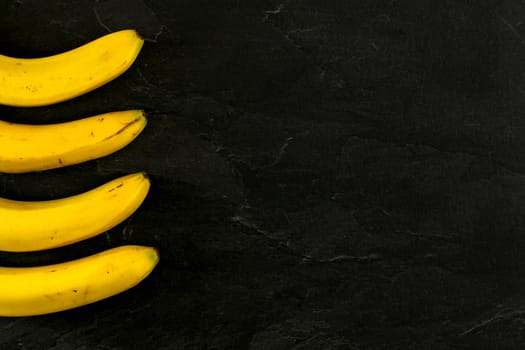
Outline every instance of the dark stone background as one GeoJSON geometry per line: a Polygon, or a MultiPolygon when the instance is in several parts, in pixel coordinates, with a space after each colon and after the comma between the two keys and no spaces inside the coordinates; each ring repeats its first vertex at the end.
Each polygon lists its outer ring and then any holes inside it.
{"type": "Polygon", "coordinates": [[[63,261],[125,243],[151,244],[161,247],[161,262],[151,277],[133,290],[90,306],[48,316],[0,320],[0,349],[248,349],[252,350],[461,349],[521,349],[525,344],[525,6],[522,1],[412,0],[207,0],[143,1],[139,0],[75,1],[3,0],[0,6],[0,53],[31,58],[62,52],[112,31],[135,26],[148,40],[135,65],[119,79],[87,95],[59,105],[33,109],[0,108],[1,119],[31,123],[58,122],[120,109],[143,108],[149,113],[149,125],[139,139],[125,149],[104,159],[63,169],[33,174],[0,176],[0,196],[16,199],[48,199],[79,193],[125,173],[144,170],[151,174],[153,186],[147,201],[131,219],[106,234],[73,246],[34,254],[0,254],[0,265],[25,266],[63,261]]]}

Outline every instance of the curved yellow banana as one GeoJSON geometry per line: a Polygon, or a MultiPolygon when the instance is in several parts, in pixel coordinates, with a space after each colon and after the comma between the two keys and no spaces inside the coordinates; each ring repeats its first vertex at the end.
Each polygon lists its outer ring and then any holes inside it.
{"type": "Polygon", "coordinates": [[[17,173],[46,170],[76,164],[108,155],[123,148],[136,138],[146,125],[147,120],[143,110],[130,110],[104,114],[64,123],[45,125],[33,125],[17,124],[0,121],[0,172],[9,173],[17,173]]]}
{"type": "Polygon", "coordinates": [[[120,293],[136,285],[148,276],[157,264],[159,259],[158,251],[151,247],[127,245],[115,248],[84,258],[64,263],[46,266],[23,268],[14,268],[0,267],[0,316],[29,316],[46,314],[74,308],[95,302],[120,293]]]}
{"type": "Polygon", "coordinates": [[[59,247],[78,242],[97,235],[106,231],[117,225],[133,214],[140,206],[148,193],[150,185],[149,179],[145,173],[140,172],[118,178],[89,191],[81,194],[65,198],[47,201],[35,201],[29,202],[0,199],[0,250],[12,252],[25,252],[41,250],[59,247]]]}
{"type": "Polygon", "coordinates": [[[23,59],[0,55],[0,104],[22,107],[42,106],[60,102],[76,97],[93,90],[107,83],[120,75],[130,67],[138,55],[143,45],[143,40],[135,30],[123,30],[106,35],[70,51],[48,57],[23,59]]]}

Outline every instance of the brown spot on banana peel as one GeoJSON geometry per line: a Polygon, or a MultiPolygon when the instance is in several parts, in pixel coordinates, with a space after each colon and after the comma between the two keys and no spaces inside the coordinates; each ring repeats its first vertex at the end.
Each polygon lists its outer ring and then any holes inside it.
{"type": "Polygon", "coordinates": [[[102,141],[106,141],[120,134],[126,130],[128,128],[142,119],[139,117],[128,123],[123,126],[123,127],[113,134],[103,139],[102,141]]]}
{"type": "Polygon", "coordinates": [[[122,187],[124,185],[125,184],[121,183],[120,184],[109,190],[108,192],[111,192],[118,188],[122,187]]]}

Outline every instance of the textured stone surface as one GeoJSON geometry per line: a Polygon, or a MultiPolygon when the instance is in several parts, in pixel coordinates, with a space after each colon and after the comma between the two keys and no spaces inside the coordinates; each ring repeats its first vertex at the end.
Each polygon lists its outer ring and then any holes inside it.
{"type": "Polygon", "coordinates": [[[129,171],[146,170],[154,184],[147,200],[133,218],[97,238],[65,248],[31,254],[0,254],[0,265],[23,266],[63,261],[129,242],[160,246],[162,261],[151,277],[131,291],[87,307],[43,317],[0,320],[0,349],[226,349],[277,350],[336,349],[515,349],[523,347],[525,236],[525,6],[518,1],[338,1],[334,0],[174,1],[0,1],[0,52],[11,55],[33,57],[65,51],[111,31],[136,26],[147,40],[139,59],[124,76],[91,93],[60,105],[31,109],[0,107],[1,119],[31,123],[57,122],[118,109],[143,108],[149,113],[149,126],[136,142],[112,156],[73,167],[35,174],[0,175],[0,196],[17,199],[46,199],[77,193],[129,171]]]}

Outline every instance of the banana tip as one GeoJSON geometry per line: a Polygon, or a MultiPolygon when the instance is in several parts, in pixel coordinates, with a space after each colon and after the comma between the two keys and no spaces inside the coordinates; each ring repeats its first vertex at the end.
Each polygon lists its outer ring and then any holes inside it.
{"type": "Polygon", "coordinates": [[[133,30],[135,34],[139,40],[144,41],[144,39],[142,35],[135,29],[133,30]]]}
{"type": "Polygon", "coordinates": [[[157,264],[160,259],[160,252],[158,247],[152,247],[154,256],[154,260],[155,260],[157,264]]]}

